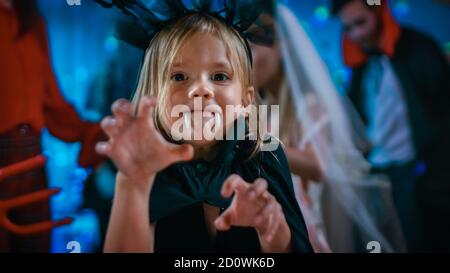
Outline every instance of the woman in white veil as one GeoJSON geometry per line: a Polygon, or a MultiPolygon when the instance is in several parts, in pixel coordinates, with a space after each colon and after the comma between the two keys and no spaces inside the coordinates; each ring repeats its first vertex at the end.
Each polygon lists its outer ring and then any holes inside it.
{"type": "Polygon", "coordinates": [[[256,86],[273,90],[265,94],[263,104],[280,104],[280,138],[285,145],[287,155],[291,165],[294,151],[301,153],[300,159],[297,163],[304,167],[300,172],[295,172],[295,166],[291,166],[297,196],[309,230],[310,241],[317,252],[360,252],[364,251],[399,252],[405,251],[405,246],[399,223],[392,201],[390,183],[385,177],[371,175],[369,166],[357,144],[363,143],[358,136],[359,129],[351,125],[357,123],[357,116],[350,117],[346,108],[330,78],[327,69],[297,18],[286,5],[277,2],[273,8],[260,17],[258,31],[265,29],[266,33],[254,33],[249,35],[252,44],[254,59],[256,86]],[[314,173],[316,164],[321,171],[320,179],[313,175],[305,180],[304,175],[314,173]],[[279,52],[279,56],[265,52],[265,47],[279,52]],[[307,183],[310,180],[321,180],[321,183],[307,183]],[[280,57],[281,66],[274,62],[280,57]],[[271,75],[267,74],[277,66],[271,75]],[[270,42],[271,35],[275,42],[270,42]]]}

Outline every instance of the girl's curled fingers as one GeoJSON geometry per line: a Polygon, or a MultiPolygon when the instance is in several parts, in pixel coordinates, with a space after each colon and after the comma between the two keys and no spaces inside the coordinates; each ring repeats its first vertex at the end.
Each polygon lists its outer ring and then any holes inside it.
{"type": "MultiPolygon", "coordinates": [[[[151,117],[153,113],[152,112],[156,104],[156,98],[154,97],[147,96],[143,96],[140,101],[138,106],[138,110],[137,117],[140,118],[142,117],[145,118],[151,117]]],[[[153,122],[153,118],[151,118],[152,123],[153,122]]]]}
{"type": "Polygon", "coordinates": [[[112,150],[111,145],[109,142],[98,142],[95,147],[96,152],[101,155],[104,155],[110,157],[111,155],[112,150]]]}
{"type": "Polygon", "coordinates": [[[267,190],[268,185],[266,180],[261,178],[257,178],[252,185],[250,190],[249,191],[248,196],[250,200],[254,200],[257,198],[267,190]]]}
{"type": "Polygon", "coordinates": [[[128,118],[132,116],[132,106],[130,102],[125,99],[118,99],[112,104],[111,109],[112,112],[115,116],[124,118],[128,118]]]}
{"type": "Polygon", "coordinates": [[[117,135],[119,131],[118,128],[119,127],[118,120],[115,118],[110,116],[106,116],[108,117],[103,118],[100,124],[103,130],[108,136],[108,137],[112,138],[117,135]]]}
{"type": "Polygon", "coordinates": [[[231,196],[235,191],[238,192],[243,192],[249,188],[248,183],[245,182],[240,176],[236,174],[231,174],[226,180],[222,186],[222,188],[221,192],[222,196],[226,198],[231,197],[231,196]]]}

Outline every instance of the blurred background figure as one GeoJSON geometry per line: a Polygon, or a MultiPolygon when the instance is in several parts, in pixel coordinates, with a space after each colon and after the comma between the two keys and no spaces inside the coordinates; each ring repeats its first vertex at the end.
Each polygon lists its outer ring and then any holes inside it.
{"type": "Polygon", "coordinates": [[[370,144],[367,157],[372,167],[372,172],[385,174],[390,178],[393,190],[394,202],[402,224],[409,251],[450,251],[450,170],[449,166],[450,146],[450,71],[448,62],[442,50],[433,39],[415,29],[399,25],[393,17],[386,1],[381,1],[381,6],[369,6],[364,0],[332,0],[332,13],[338,14],[344,28],[343,45],[343,58],[346,65],[352,68],[352,78],[348,94],[365,125],[367,137],[370,144]]]}
{"type": "Polygon", "coordinates": [[[269,110],[271,105],[279,105],[279,120],[273,120],[269,123],[279,128],[279,135],[284,147],[292,175],[296,195],[308,228],[309,238],[315,252],[331,252],[326,240],[321,220],[316,195],[312,199],[310,194],[317,195],[320,189],[315,185],[309,186],[311,182],[320,182],[323,178],[323,174],[313,148],[309,143],[301,147],[302,139],[304,139],[304,131],[297,117],[295,102],[292,97],[291,88],[285,74],[283,63],[283,58],[276,30],[276,1],[266,1],[265,13],[260,16],[258,23],[262,28],[253,28],[249,29],[254,66],[254,83],[261,99],[260,104],[267,105],[269,110]],[[263,29],[265,33],[258,33],[252,29],[259,31],[263,29]]]}
{"type": "MultiPolygon", "coordinates": [[[[82,121],[73,107],[65,101],[59,90],[51,65],[45,25],[43,20],[38,11],[36,1],[30,0],[13,1],[9,0],[0,0],[0,91],[0,168],[29,158],[42,153],[41,136],[43,128],[47,128],[53,135],[65,141],[72,142],[80,141],[82,145],[79,161],[82,166],[95,166],[103,159],[95,153],[94,148],[95,143],[104,137],[97,123],[82,121]]],[[[46,173],[44,167],[23,174],[8,178],[0,183],[0,199],[6,199],[47,188],[48,186],[46,173]]],[[[32,236],[17,236],[0,228],[0,252],[50,252],[50,231],[32,236]]],[[[51,219],[50,204],[48,200],[17,209],[9,216],[12,221],[19,224],[27,224],[51,219]]]]}
{"type": "MultiPolygon", "coordinates": [[[[85,120],[97,121],[109,113],[112,102],[119,98],[129,99],[133,90],[143,52],[119,40],[116,36],[116,26],[121,15],[120,11],[104,9],[93,1],[81,1],[81,5],[68,5],[65,1],[39,0],[39,6],[47,21],[54,67],[65,97],[73,104],[85,120]]],[[[50,176],[50,183],[63,189],[62,193],[51,201],[54,216],[69,215],[76,219],[72,225],[56,229],[52,235],[52,252],[70,252],[67,246],[68,242],[75,241],[81,244],[81,252],[100,252],[102,247],[112,199],[116,171],[111,161],[105,161],[94,170],[80,167],[75,160],[80,150],[79,144],[69,144],[60,141],[46,132],[43,137],[45,151],[51,156],[47,166],[50,176]]]]}
{"type": "Polygon", "coordinates": [[[284,144],[292,174],[296,195],[308,228],[310,240],[316,252],[363,252],[368,241],[375,240],[382,242],[384,252],[403,251],[403,239],[395,211],[392,204],[389,185],[382,179],[368,174],[368,165],[352,140],[353,133],[338,93],[325,66],[311,40],[289,7],[279,2],[274,2],[271,7],[268,3],[267,12],[260,17],[257,23],[262,27],[249,29],[249,33],[254,59],[255,84],[262,98],[262,104],[280,105],[279,134],[284,144]]]}

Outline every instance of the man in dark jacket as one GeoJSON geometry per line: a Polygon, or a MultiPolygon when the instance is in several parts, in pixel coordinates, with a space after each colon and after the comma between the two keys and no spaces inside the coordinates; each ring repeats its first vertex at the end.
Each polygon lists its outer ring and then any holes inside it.
{"type": "Polygon", "coordinates": [[[379,5],[370,6],[366,0],[332,0],[332,12],[339,15],[344,28],[343,42],[342,46],[344,63],[352,68],[352,80],[348,95],[365,124],[368,139],[372,148],[366,153],[374,171],[386,174],[392,182],[394,202],[402,224],[409,251],[450,251],[450,72],[449,65],[439,46],[429,37],[412,29],[400,26],[396,23],[388,9],[386,0],[379,5]]]}

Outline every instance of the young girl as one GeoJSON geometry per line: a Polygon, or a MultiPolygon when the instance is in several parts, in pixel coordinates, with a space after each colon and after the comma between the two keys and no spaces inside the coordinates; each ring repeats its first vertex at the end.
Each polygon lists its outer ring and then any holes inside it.
{"type": "MultiPolygon", "coordinates": [[[[209,251],[230,252],[311,252],[306,227],[295,198],[287,161],[280,144],[275,152],[260,151],[261,140],[185,140],[179,143],[173,140],[170,130],[179,117],[171,117],[171,109],[177,105],[187,105],[192,115],[191,123],[198,119],[194,107],[194,100],[201,99],[203,108],[213,106],[225,113],[226,106],[247,106],[253,103],[255,92],[252,86],[251,54],[246,42],[239,32],[219,18],[203,12],[192,12],[178,19],[158,32],[151,41],[146,52],[135,99],[135,114],[132,104],[124,100],[117,101],[112,107],[114,116],[105,118],[102,125],[110,141],[98,143],[97,152],[110,157],[118,168],[115,196],[105,246],[105,252],[204,252],[209,251]]],[[[214,114],[200,109],[200,120],[205,124],[215,118],[214,114]]],[[[227,133],[240,117],[229,122],[215,123],[227,133]]]]}

